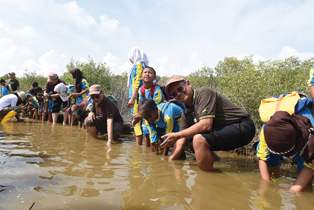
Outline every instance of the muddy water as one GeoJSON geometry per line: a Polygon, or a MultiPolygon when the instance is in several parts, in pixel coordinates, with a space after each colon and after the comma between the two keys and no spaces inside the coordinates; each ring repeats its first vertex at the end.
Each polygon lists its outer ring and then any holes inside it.
{"type": "Polygon", "coordinates": [[[77,128],[28,121],[20,123],[12,123],[0,126],[1,131],[0,138],[0,209],[28,209],[33,205],[32,209],[314,209],[314,195],[311,187],[298,194],[286,190],[293,182],[296,175],[294,168],[286,166],[284,170],[285,177],[273,183],[265,183],[260,180],[256,161],[249,158],[222,152],[218,153],[223,159],[220,163],[215,163],[215,171],[210,174],[199,170],[193,155],[189,154],[187,160],[169,162],[167,158],[150,153],[149,149],[141,146],[136,146],[132,137],[123,136],[120,141],[116,141],[110,148],[105,145],[105,141],[92,139],[85,131],[77,128]]]}

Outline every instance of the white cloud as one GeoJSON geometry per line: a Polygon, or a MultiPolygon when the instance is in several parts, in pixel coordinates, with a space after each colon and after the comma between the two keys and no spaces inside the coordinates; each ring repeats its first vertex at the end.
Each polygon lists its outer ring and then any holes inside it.
{"type": "MultiPolygon", "coordinates": [[[[253,63],[257,64],[259,61],[264,61],[268,60],[259,55],[254,55],[252,56],[253,62],[253,63]]],[[[235,57],[240,60],[242,60],[246,57],[251,56],[247,53],[246,53],[236,56],[235,57]]]]}
{"type": "Polygon", "coordinates": [[[193,68],[190,70],[201,69],[203,66],[204,68],[204,63],[206,63],[202,60],[205,60],[198,54],[200,53],[194,52],[192,54],[191,52],[190,59],[190,68],[193,68]]]}
{"type": "Polygon", "coordinates": [[[278,56],[279,59],[283,59],[294,56],[300,58],[298,59],[303,60],[310,59],[308,58],[314,57],[314,53],[308,52],[299,52],[298,50],[288,46],[286,46],[282,48],[278,56]]]}
{"type": "Polygon", "coordinates": [[[100,16],[100,21],[101,21],[98,27],[98,33],[102,35],[106,35],[113,34],[119,31],[120,31],[125,34],[129,34],[130,32],[129,28],[125,27],[119,27],[119,21],[114,18],[110,19],[108,16],[104,15],[100,16]]]}
{"type": "MultiPolygon", "coordinates": [[[[30,57],[33,55],[33,51],[30,48],[22,46],[17,46],[13,40],[4,38],[1,38],[0,41],[0,74],[2,75],[12,71],[17,72],[20,70],[19,63],[20,65],[20,61],[30,57]]],[[[18,73],[17,76],[19,76],[18,73]]]]}
{"type": "Polygon", "coordinates": [[[110,67],[112,73],[113,72],[115,74],[120,74],[124,72],[128,72],[132,66],[133,65],[129,62],[121,62],[119,58],[115,56],[110,53],[107,53],[105,57],[103,57],[102,62],[105,62],[108,67],[110,67]]]}
{"type": "Polygon", "coordinates": [[[73,1],[72,2],[61,4],[53,4],[48,6],[51,7],[52,5],[52,13],[54,13],[54,16],[65,21],[69,22],[69,21],[74,23],[77,27],[85,29],[87,29],[89,26],[97,24],[94,18],[86,13],[85,9],[82,8],[78,6],[77,2],[73,1]]]}
{"type": "Polygon", "coordinates": [[[31,59],[25,62],[23,66],[23,71],[19,72],[22,74],[25,68],[31,72],[36,72],[37,74],[41,74],[45,76],[48,76],[49,72],[55,72],[59,75],[61,75],[66,69],[66,65],[68,61],[68,58],[63,54],[58,54],[55,50],[51,50],[44,54],[36,61],[33,59],[31,59]]]}
{"type": "Polygon", "coordinates": [[[16,28],[15,28],[9,25],[4,23],[4,22],[0,20],[0,32],[1,30],[3,35],[4,33],[8,34],[6,35],[10,37],[14,36],[23,39],[27,38],[27,39],[31,38],[36,39],[38,39],[39,35],[37,31],[34,30],[32,26],[28,25],[22,26],[24,27],[16,28]]]}
{"type": "Polygon", "coordinates": [[[120,22],[115,19],[116,18],[111,19],[105,15],[101,16],[100,15],[100,19],[101,21],[99,27],[99,32],[100,34],[104,34],[107,35],[111,33],[115,33],[118,29],[119,23],[120,22]]]}
{"type": "Polygon", "coordinates": [[[170,76],[174,74],[187,75],[192,72],[202,68],[205,65],[203,59],[198,52],[193,52],[186,58],[188,59],[184,59],[184,54],[182,60],[175,61],[170,58],[172,57],[164,56],[154,58],[155,62],[155,63],[150,64],[156,71],[157,75],[164,76],[170,76]]]}
{"type": "Polygon", "coordinates": [[[13,56],[22,56],[31,55],[32,53],[32,52],[29,48],[25,47],[19,47],[15,44],[13,40],[4,38],[1,38],[0,41],[0,54],[1,58],[0,60],[10,59],[13,56]]]}
{"type": "Polygon", "coordinates": [[[187,72],[185,70],[184,72],[180,66],[181,65],[176,64],[176,63],[171,61],[171,59],[167,56],[163,56],[159,57],[156,57],[156,63],[151,63],[150,66],[152,66],[156,71],[157,75],[164,76],[170,76],[173,74],[183,74],[187,72]]]}

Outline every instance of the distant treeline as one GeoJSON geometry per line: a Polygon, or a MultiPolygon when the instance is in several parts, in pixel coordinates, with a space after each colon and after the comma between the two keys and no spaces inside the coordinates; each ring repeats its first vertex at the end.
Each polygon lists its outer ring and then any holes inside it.
{"type": "MultiPolygon", "coordinates": [[[[296,91],[306,93],[309,97],[309,88],[307,84],[309,77],[309,71],[314,65],[314,58],[302,61],[295,57],[291,57],[284,60],[274,60],[260,61],[256,63],[253,62],[252,55],[240,60],[234,57],[227,57],[222,61],[220,61],[214,69],[206,66],[184,77],[191,82],[193,88],[208,87],[215,89],[227,97],[236,104],[244,108],[251,116],[257,127],[261,127],[261,122],[258,112],[260,101],[265,98],[288,92],[296,91]]],[[[118,106],[125,119],[130,119],[130,112],[126,106],[128,101],[127,74],[123,73],[119,75],[114,74],[104,62],[95,63],[91,57],[87,63],[71,60],[65,69],[70,70],[75,67],[80,68],[86,78],[90,84],[100,84],[106,94],[113,95],[118,100],[118,106]]],[[[32,82],[37,81],[41,87],[45,88],[47,77],[25,69],[23,76],[18,78],[20,85],[20,89],[26,91],[31,87],[32,82]]],[[[68,71],[58,76],[65,80],[66,84],[73,84],[74,80],[68,71]]],[[[168,77],[162,76],[157,76],[158,84],[164,85],[168,77]]],[[[1,78],[6,80],[10,78],[6,75],[1,78]]],[[[156,70],[158,75],[158,68],[156,70]]]]}

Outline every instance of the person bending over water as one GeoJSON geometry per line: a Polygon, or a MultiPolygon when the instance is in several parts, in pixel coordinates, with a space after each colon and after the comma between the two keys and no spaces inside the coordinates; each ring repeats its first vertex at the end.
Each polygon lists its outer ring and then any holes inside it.
{"type": "MultiPolygon", "coordinates": [[[[145,119],[148,123],[148,128],[152,144],[155,144],[156,152],[157,152],[158,147],[157,143],[159,140],[160,133],[164,133],[167,134],[173,132],[178,132],[180,127],[180,123],[182,111],[183,111],[182,107],[172,102],[161,103],[157,105],[153,99],[143,99],[139,105],[139,115],[145,119]]],[[[167,148],[164,152],[164,155],[167,155],[167,148]]]]}
{"type": "Polygon", "coordinates": [[[180,132],[167,134],[161,137],[164,138],[168,137],[160,146],[166,148],[177,142],[176,154],[173,154],[169,159],[177,159],[184,149],[184,146],[188,137],[192,137],[191,140],[192,145],[199,168],[204,171],[212,171],[214,161],[221,159],[212,151],[228,151],[248,144],[253,138],[255,134],[255,126],[249,115],[246,111],[229,100],[224,96],[212,89],[207,87],[192,89],[190,82],[185,80],[181,75],[173,75],[167,80],[165,90],[168,93],[178,101],[184,103],[186,106],[185,110],[182,114],[181,121],[180,132]]]}
{"type": "MultiPolygon", "coordinates": [[[[294,160],[297,164],[297,169],[300,173],[295,183],[290,189],[294,191],[301,191],[307,184],[311,184],[312,182],[314,171],[313,161],[314,157],[314,139],[308,137],[313,137],[314,131],[313,124],[314,126],[314,119],[312,115],[312,106],[314,101],[302,94],[299,94],[300,98],[298,99],[296,104],[292,103],[286,104],[281,107],[290,112],[291,115],[284,111],[276,111],[271,117],[262,127],[259,137],[259,142],[257,146],[257,156],[259,159],[259,167],[262,179],[268,181],[272,178],[280,178],[280,160],[283,155],[287,157],[292,156],[294,160]],[[308,124],[299,123],[304,121],[308,124]],[[291,113],[292,109],[295,114],[291,113]],[[299,117],[302,120],[298,120],[299,117]]],[[[289,94],[283,94],[288,98],[292,98],[293,93],[289,94]]],[[[275,96],[276,98],[280,96],[275,96]]]]}
{"type": "Polygon", "coordinates": [[[22,121],[19,116],[19,115],[22,110],[23,109],[19,106],[17,105],[19,104],[26,100],[31,99],[32,99],[31,96],[27,95],[25,92],[21,91],[19,92],[14,92],[11,94],[5,96],[0,99],[0,119],[1,123],[9,122],[12,118],[16,117],[17,121],[20,122],[22,121]]]}

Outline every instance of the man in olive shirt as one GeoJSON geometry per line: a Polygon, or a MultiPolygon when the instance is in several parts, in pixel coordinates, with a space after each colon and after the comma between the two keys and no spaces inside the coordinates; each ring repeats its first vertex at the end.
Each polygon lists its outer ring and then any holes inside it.
{"type": "Polygon", "coordinates": [[[162,136],[162,138],[167,137],[167,140],[160,145],[165,148],[171,146],[176,142],[176,148],[169,159],[177,159],[183,151],[188,137],[192,137],[192,144],[196,159],[200,169],[206,171],[212,171],[214,161],[221,159],[212,151],[225,151],[234,149],[248,144],[253,138],[255,134],[255,125],[247,112],[243,109],[233,103],[221,94],[210,88],[204,87],[193,90],[189,81],[186,81],[183,76],[173,75],[166,81],[166,92],[173,96],[176,100],[185,104],[186,108],[182,114],[181,121],[180,132],[172,133],[162,136]]]}
{"type": "Polygon", "coordinates": [[[102,90],[100,85],[92,85],[89,90],[89,94],[93,101],[92,109],[87,118],[85,118],[84,124],[86,125],[89,132],[93,138],[97,139],[97,132],[103,134],[107,132],[108,136],[108,140],[107,145],[111,145],[112,140],[118,138],[121,134],[123,127],[123,118],[122,118],[118,108],[115,103],[105,96],[102,90]]]}

